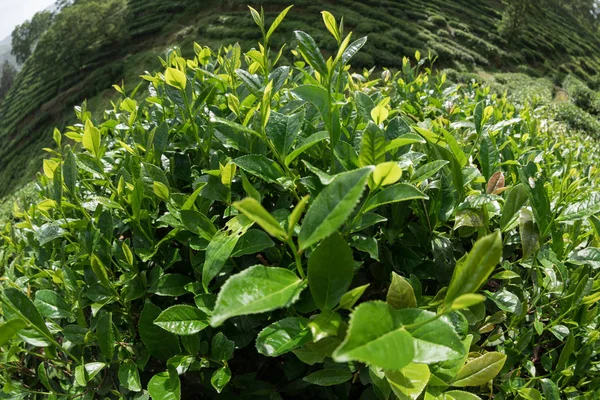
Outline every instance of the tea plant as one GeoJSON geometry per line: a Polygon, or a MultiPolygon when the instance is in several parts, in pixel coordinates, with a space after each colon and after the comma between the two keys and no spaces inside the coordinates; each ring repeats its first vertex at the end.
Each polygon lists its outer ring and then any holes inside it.
{"type": "Polygon", "coordinates": [[[58,148],[44,163],[39,179],[40,201],[18,212],[0,236],[0,260],[3,265],[0,336],[3,398],[136,398],[171,399],[205,397],[416,399],[465,400],[488,398],[558,399],[565,396],[593,399],[599,395],[598,338],[599,263],[598,146],[593,140],[582,143],[562,126],[544,118],[544,110],[525,106],[519,109],[484,86],[448,84],[445,75],[431,72],[430,60],[417,53],[413,64],[406,58],[400,71],[351,73],[350,60],[368,40],[344,33],[343,23],[324,11],[323,21],[339,47],[326,60],[311,35],[297,30],[294,66],[278,65],[284,50],[269,47],[270,39],[290,8],[266,27],[263,13],[250,8],[263,40],[246,54],[236,45],[213,50],[197,45],[191,60],[172,50],[163,61],[163,72],[141,76],[150,83],[149,95],[140,101],[117,85],[122,96],[99,122],[84,106],[76,109],[79,123],[53,135],[58,148]]]}

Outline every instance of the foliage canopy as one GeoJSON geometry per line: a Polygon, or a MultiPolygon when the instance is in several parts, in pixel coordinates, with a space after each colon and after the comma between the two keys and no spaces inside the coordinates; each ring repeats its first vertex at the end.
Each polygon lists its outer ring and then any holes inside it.
{"type": "Polygon", "coordinates": [[[148,96],[140,101],[117,85],[122,98],[97,121],[85,107],[76,108],[78,123],[52,135],[59,149],[44,164],[39,179],[39,202],[15,213],[17,220],[5,227],[0,236],[0,262],[4,265],[1,301],[3,316],[0,332],[3,396],[11,398],[132,398],[177,399],[196,392],[204,397],[271,398],[301,397],[385,399],[481,399],[493,394],[495,398],[558,399],[561,393],[592,399],[598,397],[598,303],[600,299],[598,194],[597,144],[584,143],[560,125],[541,121],[543,110],[516,106],[477,83],[453,84],[424,66],[431,61],[417,53],[396,72],[385,71],[380,78],[349,72],[349,62],[367,41],[345,33],[333,15],[323,12],[323,20],[339,47],[326,60],[311,35],[297,30],[294,65],[278,65],[282,52],[265,45],[285,14],[266,27],[263,12],[250,9],[263,38],[258,47],[245,53],[236,45],[213,50],[195,44],[193,57],[186,59],[172,50],[162,62],[164,71],[141,76],[150,83],[148,96]]]}

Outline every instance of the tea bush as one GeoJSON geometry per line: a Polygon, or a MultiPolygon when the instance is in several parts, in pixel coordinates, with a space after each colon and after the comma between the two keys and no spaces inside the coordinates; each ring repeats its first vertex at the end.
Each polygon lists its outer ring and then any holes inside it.
{"type": "Polygon", "coordinates": [[[195,56],[185,59],[175,50],[162,60],[164,71],[141,76],[151,84],[143,100],[115,85],[123,97],[97,121],[84,106],[75,109],[79,122],[52,136],[58,147],[45,162],[39,178],[40,201],[15,213],[16,220],[1,231],[0,242],[2,323],[0,329],[2,398],[90,399],[287,398],[436,399],[440,400],[597,398],[600,394],[598,323],[600,237],[597,142],[580,138],[549,118],[545,108],[518,107],[479,83],[449,84],[444,74],[432,73],[429,60],[418,53],[398,71],[351,73],[349,63],[367,38],[352,39],[329,12],[322,16],[339,49],[326,60],[309,34],[297,30],[294,65],[277,66],[282,52],[270,48],[271,36],[289,8],[267,28],[262,12],[250,9],[263,37],[259,47],[243,53],[238,45],[213,50],[195,44],[195,56]]]}

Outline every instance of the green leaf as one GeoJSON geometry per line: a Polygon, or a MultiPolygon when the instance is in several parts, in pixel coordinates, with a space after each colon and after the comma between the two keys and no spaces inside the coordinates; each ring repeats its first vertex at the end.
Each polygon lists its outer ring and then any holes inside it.
{"type": "Polygon", "coordinates": [[[119,365],[118,375],[120,384],[126,389],[131,391],[138,392],[142,390],[141,382],[138,369],[134,362],[129,359],[121,362],[119,365]]]}
{"type": "Polygon", "coordinates": [[[82,140],[82,143],[85,149],[86,149],[96,157],[100,156],[99,155],[100,143],[100,131],[95,127],[93,125],[90,119],[87,119],[85,125],[84,132],[82,140]]]}
{"type": "Polygon", "coordinates": [[[300,279],[292,272],[286,269],[274,267],[253,266],[237,274],[233,275],[226,281],[218,295],[215,307],[210,322],[211,326],[215,327],[219,326],[226,320],[234,316],[260,313],[286,307],[294,303],[299,298],[300,292],[306,287],[306,282],[300,279]]]}
{"type": "Polygon", "coordinates": [[[225,361],[230,360],[233,356],[234,351],[235,347],[235,342],[227,338],[222,332],[218,332],[212,339],[211,348],[212,358],[221,361],[225,361]]]}
{"type": "Polygon", "coordinates": [[[367,167],[355,170],[338,174],[332,182],[326,187],[321,192],[310,206],[303,222],[299,237],[299,241],[300,249],[306,249],[334,232],[343,224],[353,211],[361,196],[372,167],[367,167]]]}
{"type": "Polygon", "coordinates": [[[153,287],[148,292],[163,296],[170,296],[174,297],[182,295],[187,293],[184,286],[193,281],[190,277],[180,274],[166,274],[161,276],[153,287]]]}
{"type": "Polygon", "coordinates": [[[539,235],[533,221],[533,216],[530,210],[526,208],[521,208],[519,215],[519,233],[521,238],[521,242],[523,250],[523,259],[527,259],[539,249],[539,235]]]}
{"type": "Polygon", "coordinates": [[[314,134],[301,141],[290,154],[286,156],[284,161],[286,165],[290,165],[290,163],[307,150],[311,147],[324,140],[329,138],[329,133],[326,131],[322,131],[314,134]]]}
{"type": "Polygon", "coordinates": [[[419,143],[427,143],[420,135],[408,133],[401,136],[390,141],[386,146],[386,152],[389,152],[403,146],[419,143]]]}
{"type": "Polygon", "coordinates": [[[267,234],[261,230],[254,229],[250,229],[239,239],[230,257],[239,257],[243,255],[254,254],[273,247],[275,244],[267,234]]]}
{"type": "Polygon", "coordinates": [[[169,85],[180,89],[185,90],[186,86],[187,80],[185,73],[177,69],[173,68],[167,68],[165,74],[165,82],[169,85]]]}
{"type": "Polygon", "coordinates": [[[482,399],[478,396],[474,394],[467,392],[456,390],[450,390],[452,391],[447,391],[443,393],[447,396],[451,398],[447,400],[480,400],[482,399]]]}
{"type": "Polygon", "coordinates": [[[500,261],[502,256],[502,240],[500,232],[496,232],[479,239],[475,244],[464,260],[459,261],[456,266],[445,299],[445,306],[449,307],[455,299],[465,294],[476,292],[486,281],[497,265],[500,261]]]}
{"type": "Polygon", "coordinates": [[[496,352],[490,352],[467,363],[458,373],[452,383],[452,386],[460,387],[475,386],[483,385],[494,378],[501,370],[506,360],[506,355],[496,352]]]}
{"type": "Polygon", "coordinates": [[[331,309],[337,305],[343,295],[348,289],[353,277],[353,269],[354,261],[352,251],[340,234],[336,232],[321,242],[311,254],[308,263],[308,282],[311,293],[316,305],[322,310],[331,309]]]}
{"type": "Polygon", "coordinates": [[[342,325],[342,320],[341,315],[333,311],[325,310],[322,313],[316,316],[312,317],[308,326],[312,334],[312,339],[314,343],[328,337],[337,336],[341,325],[342,325]]]}
{"type": "Polygon", "coordinates": [[[269,183],[279,183],[279,180],[284,177],[284,173],[276,162],[262,155],[250,154],[239,157],[233,160],[233,162],[245,171],[260,178],[269,183]]]}
{"type": "Polygon", "coordinates": [[[343,65],[344,65],[362,48],[367,41],[367,36],[360,38],[350,44],[343,53],[341,60],[343,65]]]}
{"type": "Polygon", "coordinates": [[[560,393],[557,385],[551,380],[547,378],[542,378],[544,379],[540,379],[540,381],[544,395],[544,397],[548,400],[560,400],[560,393]]]}
{"type": "Polygon", "coordinates": [[[215,389],[220,394],[231,378],[231,372],[228,366],[224,366],[214,372],[211,378],[211,384],[215,389]]]}
{"type": "Polygon", "coordinates": [[[266,128],[267,137],[271,140],[275,148],[281,157],[284,158],[288,155],[301,129],[304,119],[304,111],[289,115],[285,115],[272,111],[270,115],[266,128]]]}
{"type": "Polygon", "coordinates": [[[385,188],[372,197],[365,207],[365,213],[382,205],[398,202],[419,199],[427,199],[429,197],[412,185],[404,183],[398,183],[398,184],[385,188]]]}
{"type": "Polygon", "coordinates": [[[273,357],[277,357],[283,354],[287,353],[300,347],[311,339],[310,332],[307,328],[308,319],[299,317],[288,317],[271,324],[262,330],[258,335],[256,339],[256,348],[258,352],[266,356],[273,357]]]}
{"type": "Polygon", "coordinates": [[[416,308],[417,303],[413,288],[410,283],[401,276],[392,271],[392,281],[388,290],[386,301],[389,304],[398,309],[409,308],[416,308]]]}
{"type": "Polygon", "coordinates": [[[171,357],[179,354],[180,350],[179,342],[177,336],[161,328],[154,324],[154,320],[161,314],[161,309],[147,300],[140,316],[138,330],[140,338],[148,350],[150,354],[159,359],[165,361],[171,357]]]}
{"type": "Polygon", "coordinates": [[[332,356],[336,362],[346,362],[354,360],[385,369],[396,370],[408,365],[414,358],[414,345],[412,337],[406,329],[398,310],[394,310],[388,305],[382,302],[369,302],[360,304],[352,314],[346,338],[334,352],[332,356]]]}
{"type": "Polygon", "coordinates": [[[289,5],[291,6],[286,7],[275,19],[271,25],[267,33],[266,34],[266,40],[268,41],[276,29],[281,23],[290,9],[294,6],[293,5],[289,5]]]}
{"type": "Polygon", "coordinates": [[[184,305],[174,305],[161,312],[159,316],[154,320],[154,324],[169,332],[179,335],[192,335],[202,330],[208,326],[208,316],[197,308],[192,306],[184,305]]]}
{"type": "Polygon", "coordinates": [[[354,305],[360,298],[363,294],[366,289],[371,285],[367,284],[362,286],[352,289],[345,293],[340,300],[339,308],[344,309],[351,310],[354,305]]]}
{"type": "Polygon", "coordinates": [[[150,380],[148,384],[148,392],[153,400],[181,400],[181,385],[179,377],[174,368],[170,368],[168,372],[162,372],[154,375],[150,380]]]}
{"type": "Polygon", "coordinates": [[[397,162],[385,162],[377,165],[373,173],[373,181],[376,186],[385,186],[396,183],[400,179],[402,175],[402,170],[397,162]]]}
{"type": "Polygon", "coordinates": [[[510,224],[510,223],[515,217],[528,200],[527,190],[524,184],[520,183],[515,186],[509,190],[505,201],[500,221],[500,225],[502,232],[506,231],[510,224]]]}
{"type": "Polygon", "coordinates": [[[324,23],[327,29],[334,37],[338,43],[341,41],[341,37],[335,18],[331,13],[326,11],[321,12],[324,23]]]}
{"type": "Polygon", "coordinates": [[[353,376],[348,370],[334,369],[324,369],[312,373],[303,378],[304,381],[314,385],[323,386],[332,386],[341,384],[350,380],[353,376]]]}
{"type": "Polygon", "coordinates": [[[166,202],[169,200],[170,196],[170,192],[168,187],[164,184],[162,182],[154,181],[153,184],[153,191],[158,198],[166,202]]]}
{"type": "Polygon", "coordinates": [[[46,318],[67,318],[73,316],[72,307],[59,295],[55,291],[43,289],[36,291],[34,303],[42,316],[46,318]]]}
{"type": "Polygon", "coordinates": [[[294,230],[300,219],[302,215],[310,197],[311,196],[307,195],[302,198],[296,205],[290,215],[289,219],[288,236],[290,237],[294,234],[294,230]]]}
{"type": "Polygon", "coordinates": [[[320,50],[312,37],[306,33],[301,31],[296,31],[294,32],[298,45],[298,49],[301,54],[307,63],[322,76],[325,77],[328,75],[328,69],[320,50]]]}
{"type": "Polygon", "coordinates": [[[433,176],[441,169],[449,163],[447,160],[436,160],[422,166],[415,171],[411,178],[411,183],[419,183],[433,176]]]}
{"type": "Polygon", "coordinates": [[[203,238],[210,241],[217,232],[217,230],[211,220],[203,214],[197,211],[189,209],[185,210],[183,208],[180,212],[181,220],[184,226],[190,231],[203,238]]]}
{"type": "Polygon", "coordinates": [[[224,229],[217,232],[209,243],[206,250],[206,258],[202,272],[202,284],[206,290],[213,278],[218,275],[235,248],[239,240],[255,222],[242,215],[243,216],[237,216],[228,221],[224,229]]]}
{"type": "Polygon", "coordinates": [[[376,165],[385,161],[386,146],[386,142],[384,134],[378,126],[370,122],[362,135],[361,146],[359,156],[359,161],[361,168],[370,165],[376,165]]]}
{"type": "Polygon", "coordinates": [[[0,325],[0,346],[3,346],[11,340],[18,332],[26,327],[27,323],[23,320],[19,318],[14,318],[0,325]]]}
{"type": "Polygon", "coordinates": [[[248,197],[240,201],[233,203],[234,207],[260,226],[269,234],[284,241],[287,240],[287,234],[283,229],[279,223],[258,201],[250,197],[248,197]]]}
{"type": "Polygon", "coordinates": [[[572,221],[581,219],[596,215],[600,212],[600,192],[593,192],[583,200],[569,204],[561,213],[557,220],[558,221],[572,221]]]}
{"type": "Polygon", "coordinates": [[[452,303],[450,307],[451,310],[462,310],[468,308],[485,301],[485,296],[477,294],[464,294],[455,299],[452,303]]]}
{"type": "Polygon", "coordinates": [[[13,311],[20,317],[29,324],[34,326],[39,332],[48,338],[52,336],[45,323],[40,313],[31,300],[23,293],[20,290],[12,288],[5,288],[3,295],[3,302],[11,305],[11,311],[13,311]]]}
{"type": "Polygon", "coordinates": [[[63,181],[65,185],[71,194],[75,194],[78,174],[77,163],[75,156],[70,149],[66,153],[64,163],[62,167],[62,171],[63,181]]]}
{"type": "Polygon", "coordinates": [[[96,333],[98,344],[103,355],[111,362],[114,354],[115,337],[113,330],[112,313],[108,312],[103,312],[98,319],[96,326],[96,333]]]}
{"type": "Polygon", "coordinates": [[[486,291],[487,296],[502,310],[508,312],[515,314],[520,315],[522,311],[522,306],[521,302],[518,297],[513,293],[505,289],[502,289],[496,292],[492,292],[486,291]]]}
{"type": "Polygon", "coordinates": [[[411,363],[398,370],[392,371],[391,370],[385,371],[385,376],[389,383],[393,391],[400,400],[416,400],[426,387],[431,375],[428,366],[424,364],[411,363]]]}

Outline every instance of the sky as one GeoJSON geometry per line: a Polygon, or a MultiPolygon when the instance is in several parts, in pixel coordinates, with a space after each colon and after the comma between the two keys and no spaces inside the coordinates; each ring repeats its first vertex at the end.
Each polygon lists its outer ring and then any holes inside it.
{"type": "Polygon", "coordinates": [[[53,4],[56,0],[0,0],[0,40],[1,40],[10,35],[15,26],[29,19],[37,12],[43,10],[53,4]]]}

